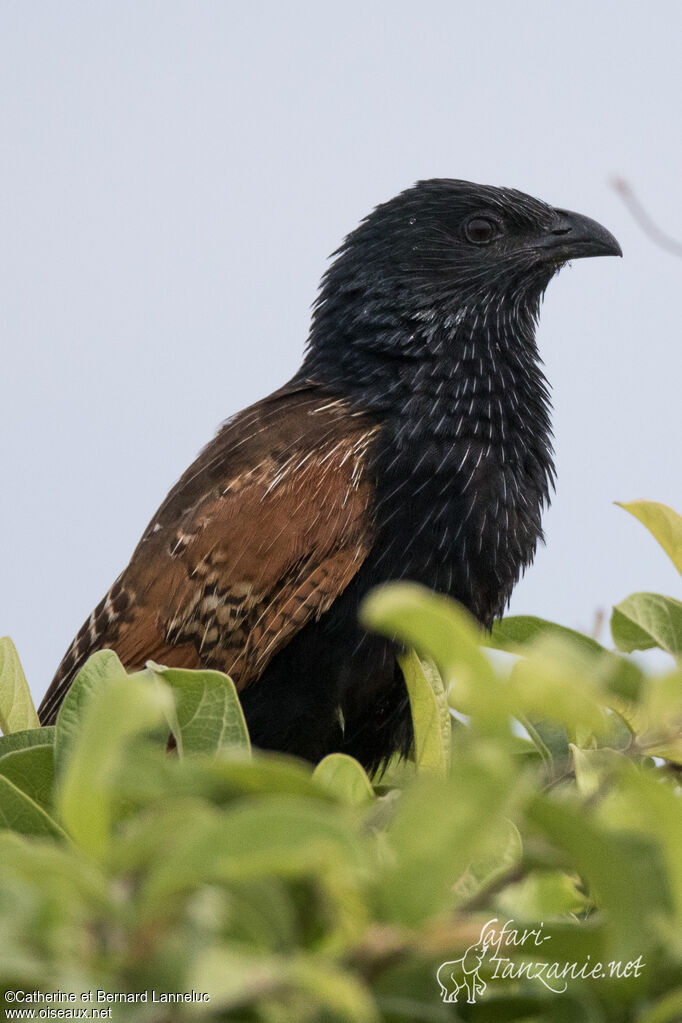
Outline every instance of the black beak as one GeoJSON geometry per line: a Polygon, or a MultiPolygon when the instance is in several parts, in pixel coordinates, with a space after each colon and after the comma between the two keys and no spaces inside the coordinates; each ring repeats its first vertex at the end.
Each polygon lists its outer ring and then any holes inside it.
{"type": "Polygon", "coordinates": [[[596,221],[571,211],[556,209],[556,222],[538,240],[536,247],[550,259],[562,262],[579,258],[610,255],[622,257],[622,250],[615,237],[596,221]]]}

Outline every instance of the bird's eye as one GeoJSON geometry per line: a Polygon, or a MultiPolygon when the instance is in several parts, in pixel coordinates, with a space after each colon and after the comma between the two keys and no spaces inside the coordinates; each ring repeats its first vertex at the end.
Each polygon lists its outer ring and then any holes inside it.
{"type": "Polygon", "coordinates": [[[474,216],[467,221],[464,227],[464,233],[467,240],[473,244],[482,245],[490,243],[501,233],[500,226],[496,221],[487,217],[479,216],[474,216]]]}

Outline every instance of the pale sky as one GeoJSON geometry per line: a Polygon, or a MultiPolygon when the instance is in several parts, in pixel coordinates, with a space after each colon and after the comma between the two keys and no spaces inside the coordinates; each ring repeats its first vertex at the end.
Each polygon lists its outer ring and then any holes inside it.
{"type": "Polygon", "coordinates": [[[0,401],[0,632],[14,638],[37,701],[72,636],[125,564],[150,517],[168,490],[223,419],[284,382],[299,365],[316,287],[329,253],[372,207],[421,178],[447,176],[518,188],[600,220],[621,242],[625,259],[579,260],[549,285],[538,338],[554,394],[558,490],[545,522],[547,545],[514,593],[512,609],[589,629],[595,614],[638,588],[680,595],[680,579],[644,529],[611,502],[646,497],[682,508],[680,383],[682,332],[678,309],[682,263],[651,244],[607,184],[613,172],[628,177],[655,219],[682,238],[682,63],[682,6],[674,2],[494,2],[371,0],[316,3],[143,0],[43,3],[0,0],[0,253],[3,386],[0,401]]]}

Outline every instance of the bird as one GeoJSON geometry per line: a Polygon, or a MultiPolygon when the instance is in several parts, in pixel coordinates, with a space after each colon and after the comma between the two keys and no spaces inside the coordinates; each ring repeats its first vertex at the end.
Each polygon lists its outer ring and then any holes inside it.
{"type": "Polygon", "coordinates": [[[515,189],[439,177],[418,183],[376,207],[345,239],[322,278],[301,367],[288,384],[229,419],[172,488],[146,529],[129,563],[77,633],[58,668],[39,710],[41,724],[51,724],[77,672],[95,650],[113,649],[129,672],[139,670],[150,660],[173,667],[219,669],[235,681],[253,745],[317,762],[330,752],[347,752],[374,775],[396,756],[408,757],[413,740],[409,701],[395,642],[362,629],[357,608],[377,584],[408,579],[459,601],[487,629],[503,614],[515,585],[543,540],[541,517],[555,487],[550,394],[535,336],[546,285],[568,260],[622,254],[618,241],[601,225],[586,216],[552,206],[515,189]]]}

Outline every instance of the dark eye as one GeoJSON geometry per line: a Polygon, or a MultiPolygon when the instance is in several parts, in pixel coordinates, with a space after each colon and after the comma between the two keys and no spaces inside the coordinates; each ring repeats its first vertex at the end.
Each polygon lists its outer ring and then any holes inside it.
{"type": "Polygon", "coordinates": [[[474,216],[467,221],[464,227],[464,233],[467,240],[474,244],[481,245],[488,244],[501,234],[501,229],[499,223],[491,218],[480,216],[474,216]]]}

